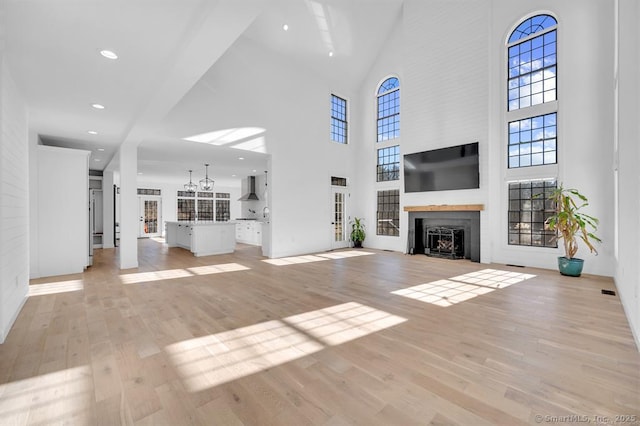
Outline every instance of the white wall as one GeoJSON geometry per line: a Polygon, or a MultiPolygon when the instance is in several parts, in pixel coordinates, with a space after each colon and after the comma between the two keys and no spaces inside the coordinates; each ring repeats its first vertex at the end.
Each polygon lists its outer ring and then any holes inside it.
{"type": "MultiPolygon", "coordinates": [[[[202,123],[209,123],[212,118],[228,127],[260,127],[265,129],[265,152],[271,155],[270,178],[271,230],[271,256],[276,257],[320,251],[329,249],[331,240],[330,185],[331,174],[349,178],[362,171],[354,167],[354,144],[342,145],[330,142],[330,93],[336,93],[348,99],[350,108],[357,104],[353,92],[338,82],[328,82],[325,76],[316,75],[314,70],[302,68],[289,58],[264,50],[246,38],[240,38],[235,44],[186,96],[188,100],[185,104],[197,103],[200,107],[202,123]]],[[[172,112],[176,116],[188,112],[177,109],[172,112]]]]}
{"type": "Polygon", "coordinates": [[[365,244],[372,247],[404,251],[407,243],[408,213],[401,212],[405,205],[457,204],[484,204],[485,209],[481,214],[481,262],[511,263],[555,269],[557,256],[562,255],[561,250],[511,246],[507,244],[506,126],[505,121],[506,76],[505,41],[514,26],[534,12],[552,11],[559,19],[559,119],[559,163],[554,173],[565,185],[578,187],[591,201],[588,211],[602,221],[598,235],[605,241],[599,248],[599,256],[589,256],[588,249],[582,248],[579,254],[587,259],[584,272],[613,276],[613,253],[614,249],[612,152],[613,112],[612,76],[613,50],[613,4],[596,0],[574,2],[539,1],[534,4],[526,0],[494,0],[488,3],[474,0],[434,1],[407,0],[404,4],[402,26],[381,49],[381,54],[363,83],[359,97],[362,108],[363,139],[360,153],[367,159],[358,179],[359,205],[370,229],[365,244]],[[480,188],[475,190],[445,191],[403,194],[404,186],[402,176],[399,182],[375,184],[375,135],[375,88],[388,75],[400,76],[401,124],[400,151],[404,154],[477,141],[480,145],[480,188]],[[375,236],[375,192],[388,186],[401,187],[400,238],[375,236]]]}
{"type": "MultiPolygon", "coordinates": [[[[34,213],[37,217],[38,227],[37,241],[37,264],[32,265],[32,278],[77,273],[82,272],[88,264],[89,232],[88,197],[88,165],[89,151],[53,147],[41,145],[37,147],[37,198],[38,208],[34,213]]],[[[33,258],[32,263],[36,262],[33,258]]]]}
{"type": "Polygon", "coordinates": [[[618,208],[617,227],[618,247],[615,265],[615,282],[638,347],[640,348],[640,268],[638,260],[640,259],[640,213],[640,168],[640,150],[638,146],[640,139],[640,85],[638,78],[640,74],[640,32],[637,27],[640,20],[640,7],[636,0],[619,0],[619,26],[618,35],[619,39],[618,82],[617,89],[618,97],[617,136],[618,186],[617,190],[618,208]]]}
{"type": "Polygon", "coordinates": [[[0,343],[4,342],[10,329],[27,297],[29,280],[29,178],[28,119],[26,106],[13,80],[5,63],[3,54],[0,49],[0,343]]]}
{"type": "Polygon", "coordinates": [[[558,18],[558,150],[557,178],[567,187],[576,187],[590,199],[588,212],[602,221],[597,233],[604,243],[598,246],[599,256],[594,256],[582,245],[577,256],[586,259],[584,272],[612,276],[614,263],[613,192],[613,90],[613,3],[594,0],[560,2],[549,0],[538,1],[534,4],[525,0],[494,0],[490,20],[492,27],[489,37],[490,97],[489,120],[492,155],[491,162],[489,208],[487,218],[492,224],[489,231],[493,239],[490,260],[499,263],[512,263],[553,269],[557,268],[556,257],[564,255],[562,245],[557,249],[521,247],[507,245],[507,216],[506,137],[505,123],[506,72],[504,43],[515,26],[524,18],[537,13],[551,13],[558,18]]]}
{"type": "Polygon", "coordinates": [[[380,47],[380,54],[367,77],[363,82],[358,93],[358,104],[360,108],[356,123],[361,135],[356,141],[357,145],[357,154],[359,159],[355,171],[354,187],[352,194],[352,216],[359,217],[364,220],[366,235],[363,245],[367,247],[400,251],[404,251],[406,247],[406,219],[401,211],[404,199],[403,188],[403,178],[399,181],[376,183],[376,172],[377,148],[381,147],[376,144],[377,137],[376,116],[376,96],[378,86],[389,77],[397,77],[400,82],[400,137],[384,144],[384,147],[399,144],[401,156],[407,153],[405,143],[407,139],[405,131],[405,113],[407,109],[406,102],[408,94],[407,81],[404,70],[404,45],[407,39],[406,33],[402,26],[401,16],[398,16],[398,24],[384,45],[380,47]],[[400,237],[376,235],[376,224],[377,190],[400,189],[401,217],[400,215],[400,237]]]}

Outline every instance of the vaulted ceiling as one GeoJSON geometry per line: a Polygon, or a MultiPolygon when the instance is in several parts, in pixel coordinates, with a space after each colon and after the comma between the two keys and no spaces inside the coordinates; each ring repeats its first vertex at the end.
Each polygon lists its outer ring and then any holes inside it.
{"type": "MultiPolygon", "coordinates": [[[[289,60],[291,65],[319,73],[329,80],[340,79],[342,86],[357,88],[378,54],[379,48],[398,22],[403,0],[55,0],[6,0],[2,3],[5,27],[5,56],[10,72],[28,104],[30,126],[45,144],[91,150],[91,169],[104,170],[123,142],[138,145],[138,169],[147,179],[160,181],[185,180],[187,169],[204,170],[203,158],[215,157],[217,178],[232,180],[265,169],[265,155],[254,150],[242,152],[223,143],[213,145],[183,140],[199,133],[202,126],[195,121],[199,115],[183,112],[201,108],[189,91],[201,90],[197,83],[215,70],[216,63],[242,39],[289,60]],[[99,53],[106,48],[118,54],[115,60],[105,58],[99,53]],[[167,119],[178,106],[180,123],[167,119]],[[105,109],[95,109],[92,104],[102,104],[105,109]]],[[[219,141],[231,139],[241,142],[261,129],[238,129],[224,123],[216,123],[213,138],[219,141]]]]}

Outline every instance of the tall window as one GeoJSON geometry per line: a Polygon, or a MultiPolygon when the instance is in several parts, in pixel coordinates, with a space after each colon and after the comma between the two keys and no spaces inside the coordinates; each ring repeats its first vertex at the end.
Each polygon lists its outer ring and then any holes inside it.
{"type": "Polygon", "coordinates": [[[226,221],[230,220],[230,193],[216,193],[216,221],[226,221]]]}
{"type": "Polygon", "coordinates": [[[534,166],[556,163],[556,118],[557,114],[554,112],[543,116],[539,116],[513,121],[509,123],[509,158],[508,163],[510,168],[534,166]]]}
{"type": "Polygon", "coordinates": [[[338,143],[347,144],[347,101],[333,94],[331,96],[331,140],[338,143]]]}
{"type": "Polygon", "coordinates": [[[399,236],[399,189],[394,189],[392,190],[383,190],[377,192],[377,235],[399,236]]]}
{"type": "Polygon", "coordinates": [[[547,199],[557,187],[556,179],[525,182],[514,182],[509,184],[509,244],[544,247],[558,247],[554,232],[545,230],[544,222],[555,213],[555,206],[547,199]]]}
{"type": "Polygon", "coordinates": [[[214,202],[213,198],[214,194],[211,192],[197,192],[197,219],[200,221],[213,221],[214,217],[213,213],[214,209],[214,202]]]}
{"type": "Polygon", "coordinates": [[[542,14],[523,20],[511,34],[506,46],[507,58],[507,97],[506,101],[507,167],[509,171],[508,204],[508,244],[544,247],[557,247],[555,236],[544,228],[544,222],[554,210],[546,198],[557,185],[556,180],[557,168],[548,168],[557,164],[558,129],[557,76],[557,20],[550,15],[542,14]],[[528,168],[525,176],[519,171],[528,168]]]}
{"type": "Polygon", "coordinates": [[[508,110],[513,110],[556,100],[556,74],[557,70],[556,37],[557,21],[549,15],[537,15],[522,22],[511,35],[508,46],[509,67],[508,72],[509,77],[508,82],[508,110]]]}
{"type": "Polygon", "coordinates": [[[398,180],[400,167],[399,158],[399,144],[391,147],[378,149],[377,152],[377,182],[383,181],[398,180]]]}
{"type": "Polygon", "coordinates": [[[177,191],[177,221],[191,221],[196,220],[196,201],[195,197],[196,193],[188,191],[177,191]]]}
{"type": "Polygon", "coordinates": [[[400,86],[398,78],[392,77],[384,81],[379,87],[377,95],[377,141],[379,142],[399,137],[400,125],[400,86]]]}

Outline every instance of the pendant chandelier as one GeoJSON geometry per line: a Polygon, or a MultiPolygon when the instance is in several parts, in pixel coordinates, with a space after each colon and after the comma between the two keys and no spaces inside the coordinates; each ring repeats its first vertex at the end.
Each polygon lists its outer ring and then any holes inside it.
{"type": "Polygon", "coordinates": [[[189,170],[190,178],[190,179],[189,183],[185,184],[184,187],[185,191],[191,192],[195,192],[198,188],[198,186],[192,182],[192,170],[189,170]]]}
{"type": "Polygon", "coordinates": [[[205,179],[200,180],[200,186],[201,190],[206,191],[210,191],[213,189],[214,185],[214,181],[208,178],[208,168],[209,164],[205,164],[206,170],[206,174],[205,179]]]}

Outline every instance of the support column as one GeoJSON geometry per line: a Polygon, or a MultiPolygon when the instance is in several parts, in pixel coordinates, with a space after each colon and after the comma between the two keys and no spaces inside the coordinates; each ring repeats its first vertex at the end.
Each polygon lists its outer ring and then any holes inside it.
{"type": "Polygon", "coordinates": [[[103,249],[114,248],[114,224],[115,220],[114,211],[114,175],[113,171],[104,171],[103,176],[103,249]]]}
{"type": "Polygon", "coordinates": [[[120,269],[138,268],[138,263],[137,242],[139,222],[138,213],[137,180],[137,146],[125,143],[120,147],[119,156],[120,178],[120,247],[119,245],[120,265],[120,269]]]}

